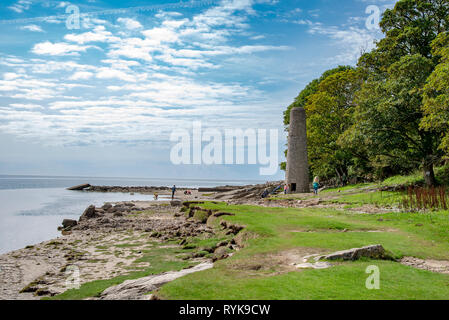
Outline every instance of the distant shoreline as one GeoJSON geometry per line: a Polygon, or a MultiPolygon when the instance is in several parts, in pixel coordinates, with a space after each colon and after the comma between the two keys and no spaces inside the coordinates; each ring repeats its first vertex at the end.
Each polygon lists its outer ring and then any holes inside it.
{"type": "Polygon", "coordinates": [[[230,182],[246,182],[250,183],[254,182],[257,184],[262,184],[266,182],[266,180],[248,179],[216,179],[212,178],[208,179],[202,178],[183,178],[167,177],[163,178],[157,177],[131,177],[91,176],[87,176],[53,175],[38,175],[33,174],[29,175],[21,174],[0,174],[0,179],[7,178],[39,178],[62,179],[89,179],[122,180],[130,180],[143,181],[147,180],[162,181],[199,181],[223,183],[230,182]]]}

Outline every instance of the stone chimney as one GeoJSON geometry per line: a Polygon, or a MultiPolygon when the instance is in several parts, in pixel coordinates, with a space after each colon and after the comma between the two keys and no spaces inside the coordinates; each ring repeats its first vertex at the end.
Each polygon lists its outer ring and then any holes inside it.
{"type": "Polygon", "coordinates": [[[306,116],[305,110],[302,108],[291,108],[290,119],[288,143],[287,163],[286,172],[286,182],[289,188],[289,193],[306,193],[310,192],[309,181],[309,171],[307,147],[306,116]]]}

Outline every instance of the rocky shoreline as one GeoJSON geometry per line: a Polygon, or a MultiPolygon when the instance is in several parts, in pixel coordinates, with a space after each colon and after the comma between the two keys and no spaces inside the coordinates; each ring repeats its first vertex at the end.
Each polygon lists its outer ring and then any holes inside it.
{"type": "MultiPolygon", "coordinates": [[[[197,196],[207,194],[214,195],[214,198],[225,198],[229,196],[234,199],[241,199],[260,198],[261,194],[267,189],[272,191],[283,184],[282,180],[275,182],[268,182],[264,184],[240,186],[230,186],[230,185],[214,187],[189,188],[181,187],[177,187],[178,194],[188,190],[197,196]]],[[[105,192],[128,193],[154,194],[156,192],[162,195],[171,194],[171,187],[158,186],[160,187],[152,186],[93,186],[95,185],[85,184],[79,185],[68,188],[66,190],[93,192],[105,192]]]]}
{"type": "MultiPolygon", "coordinates": [[[[89,206],[77,220],[64,220],[60,229],[61,237],[24,248],[0,256],[0,299],[38,299],[55,296],[67,290],[67,280],[73,270],[79,273],[79,284],[122,276],[146,270],[151,274],[151,268],[160,264],[173,265],[182,270],[166,270],[183,274],[182,269],[188,270],[199,264],[207,265],[229,256],[233,250],[238,250],[239,246],[234,239],[244,227],[223,224],[218,226],[212,222],[224,213],[204,212],[193,203],[177,200],[169,202],[150,201],[107,203],[101,207],[89,206]],[[212,242],[213,244],[201,245],[201,241],[212,242]]],[[[126,296],[120,295],[120,299],[146,299],[150,296],[126,296]]],[[[179,275],[170,274],[169,278],[179,275]]],[[[111,296],[102,298],[111,300],[111,296]]]]}

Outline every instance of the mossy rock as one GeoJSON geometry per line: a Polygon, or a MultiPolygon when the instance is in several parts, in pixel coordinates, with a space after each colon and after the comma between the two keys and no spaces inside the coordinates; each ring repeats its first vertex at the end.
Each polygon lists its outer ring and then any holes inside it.
{"type": "Polygon", "coordinates": [[[184,251],[185,250],[188,250],[195,249],[197,246],[193,244],[187,244],[183,246],[184,251]]]}
{"type": "Polygon", "coordinates": [[[196,253],[192,256],[195,258],[199,258],[204,257],[209,254],[210,254],[209,252],[205,251],[200,251],[196,253]]]}
{"type": "Polygon", "coordinates": [[[206,223],[208,218],[209,218],[209,213],[205,211],[195,211],[193,218],[201,222],[202,223],[206,223]]]}

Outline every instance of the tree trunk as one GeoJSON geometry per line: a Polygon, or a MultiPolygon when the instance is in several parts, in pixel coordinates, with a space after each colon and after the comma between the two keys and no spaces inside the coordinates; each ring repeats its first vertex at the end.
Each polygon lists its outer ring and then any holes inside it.
{"type": "Polygon", "coordinates": [[[433,163],[430,161],[424,161],[423,168],[424,179],[426,186],[435,186],[436,182],[434,171],[433,163]]]}
{"type": "Polygon", "coordinates": [[[342,178],[340,173],[337,168],[335,168],[335,172],[336,172],[339,185],[339,187],[342,183],[342,178]]]}

